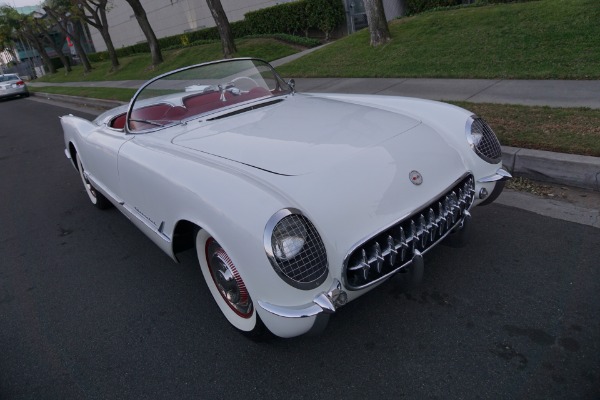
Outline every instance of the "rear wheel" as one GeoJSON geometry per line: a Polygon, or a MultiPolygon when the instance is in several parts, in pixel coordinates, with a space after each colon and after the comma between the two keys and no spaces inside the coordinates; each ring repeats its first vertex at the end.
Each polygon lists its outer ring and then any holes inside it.
{"type": "Polygon", "coordinates": [[[209,233],[201,229],[196,236],[196,250],[201,269],[207,285],[214,299],[225,317],[237,330],[254,340],[263,340],[271,336],[257,314],[251,297],[245,284],[232,261],[223,248],[209,233]]]}
{"type": "Polygon", "coordinates": [[[78,170],[86,192],[90,200],[96,207],[100,209],[104,209],[108,208],[112,205],[105,196],[100,193],[94,188],[86,177],[83,165],[80,158],[78,154],[76,154],[76,161],[78,170]]]}

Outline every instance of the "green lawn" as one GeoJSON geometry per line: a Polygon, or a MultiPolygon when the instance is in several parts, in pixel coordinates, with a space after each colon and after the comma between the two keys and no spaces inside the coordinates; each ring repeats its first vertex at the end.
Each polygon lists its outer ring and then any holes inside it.
{"type": "MultiPolygon", "coordinates": [[[[65,74],[63,69],[52,75],[47,75],[36,80],[40,82],[62,83],[67,82],[102,81],[129,80],[146,80],[163,73],[186,66],[222,58],[222,50],[220,42],[206,44],[174,50],[163,51],[164,62],[154,69],[151,68],[151,58],[150,53],[120,58],[121,67],[116,72],[110,72],[110,61],[92,63],[93,68],[92,72],[86,75],[81,66],[76,66],[71,73],[65,74]]],[[[274,39],[266,38],[244,39],[236,40],[238,51],[235,57],[256,57],[270,61],[285,57],[299,51],[296,47],[274,39]]]]}
{"type": "Polygon", "coordinates": [[[557,108],[545,107],[478,103],[454,102],[452,103],[467,109],[484,118],[494,130],[503,145],[526,148],[600,157],[600,110],[585,108],[557,108]]]}
{"type": "Polygon", "coordinates": [[[369,46],[369,33],[366,29],[338,41],[279,69],[283,75],[299,77],[427,77],[450,78],[559,79],[600,79],[600,0],[541,0],[523,3],[500,4],[481,7],[469,7],[440,11],[434,11],[390,22],[392,41],[383,47],[373,48],[369,46]]]}

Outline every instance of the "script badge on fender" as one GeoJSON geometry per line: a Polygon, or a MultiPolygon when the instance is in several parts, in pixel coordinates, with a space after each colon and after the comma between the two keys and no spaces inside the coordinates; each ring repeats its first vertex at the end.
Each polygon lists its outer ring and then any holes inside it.
{"type": "Polygon", "coordinates": [[[423,178],[421,174],[418,171],[414,170],[409,173],[409,178],[412,184],[413,183],[414,185],[418,185],[422,184],[423,180],[423,178]]]}

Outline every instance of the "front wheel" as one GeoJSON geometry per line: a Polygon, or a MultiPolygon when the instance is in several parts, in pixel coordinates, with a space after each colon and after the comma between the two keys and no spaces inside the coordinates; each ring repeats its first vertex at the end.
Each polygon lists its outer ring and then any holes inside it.
{"type": "Polygon", "coordinates": [[[254,304],[245,284],[232,261],[223,248],[209,233],[201,229],[196,236],[196,249],[199,262],[206,283],[213,297],[223,314],[234,327],[253,340],[263,340],[271,336],[257,314],[254,304]]]}
{"type": "Polygon", "coordinates": [[[76,161],[78,170],[86,192],[89,198],[93,205],[100,209],[104,209],[108,208],[112,205],[105,196],[100,193],[94,188],[86,177],[83,165],[80,158],[78,154],[76,154],[76,161]]]}

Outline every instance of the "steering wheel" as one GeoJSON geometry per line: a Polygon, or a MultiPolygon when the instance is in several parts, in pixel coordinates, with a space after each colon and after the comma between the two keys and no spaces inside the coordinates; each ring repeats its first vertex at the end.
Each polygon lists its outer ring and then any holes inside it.
{"type": "Polygon", "coordinates": [[[254,79],[246,76],[240,76],[242,77],[238,77],[231,80],[230,84],[234,85],[234,86],[247,91],[253,88],[254,87],[260,87],[259,83],[254,79]],[[248,84],[243,85],[245,84],[239,85],[238,82],[242,81],[240,82],[248,81],[253,86],[248,86],[248,84]]]}

